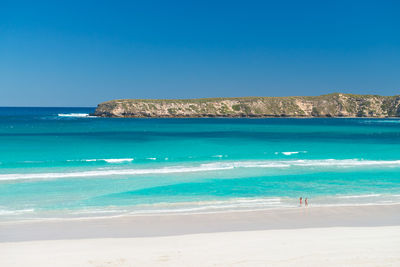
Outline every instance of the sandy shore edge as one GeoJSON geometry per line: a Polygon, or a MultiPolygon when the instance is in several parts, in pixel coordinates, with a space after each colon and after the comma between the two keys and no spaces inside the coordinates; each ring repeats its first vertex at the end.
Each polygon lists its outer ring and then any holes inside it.
{"type": "Polygon", "coordinates": [[[111,218],[60,220],[41,221],[7,222],[0,223],[0,243],[42,240],[113,238],[168,236],[207,233],[246,231],[293,229],[337,227],[365,227],[388,226],[400,226],[400,205],[372,205],[370,206],[317,207],[251,211],[227,212],[203,214],[181,214],[137,216],[126,216],[111,218]]]}

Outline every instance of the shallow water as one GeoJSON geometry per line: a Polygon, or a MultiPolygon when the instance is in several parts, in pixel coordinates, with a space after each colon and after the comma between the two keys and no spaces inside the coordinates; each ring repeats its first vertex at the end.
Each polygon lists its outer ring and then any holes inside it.
{"type": "Polygon", "coordinates": [[[169,212],[203,212],[227,210],[296,207],[300,196],[309,198],[310,205],[359,205],[400,203],[400,119],[291,119],[287,118],[255,119],[124,119],[91,117],[92,108],[0,108],[0,220],[65,217],[108,216],[126,214],[169,212]]]}

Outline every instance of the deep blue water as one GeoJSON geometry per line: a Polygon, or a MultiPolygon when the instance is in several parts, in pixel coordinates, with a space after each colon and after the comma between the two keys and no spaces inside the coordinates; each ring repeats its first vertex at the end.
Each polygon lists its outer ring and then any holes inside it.
{"type": "Polygon", "coordinates": [[[139,119],[96,118],[88,116],[95,108],[0,108],[0,219],[7,220],[50,217],[66,217],[105,216],[131,213],[216,211],[231,209],[254,209],[296,207],[298,196],[309,197],[311,205],[355,205],[400,203],[400,119],[299,119],[281,118],[259,119],[139,119]]]}

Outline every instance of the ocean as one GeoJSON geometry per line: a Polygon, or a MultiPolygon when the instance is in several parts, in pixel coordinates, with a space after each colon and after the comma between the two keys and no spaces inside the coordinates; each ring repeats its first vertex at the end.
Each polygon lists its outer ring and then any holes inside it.
{"type": "Polygon", "coordinates": [[[192,119],[158,119],[100,118],[89,116],[95,108],[2,108],[0,110],[0,221],[76,218],[118,216],[134,214],[153,214],[213,212],[264,209],[298,208],[299,197],[308,198],[310,206],[367,205],[400,204],[400,119],[342,118],[313,118],[307,119],[285,118],[253,119],[210,118],[192,119]]]}

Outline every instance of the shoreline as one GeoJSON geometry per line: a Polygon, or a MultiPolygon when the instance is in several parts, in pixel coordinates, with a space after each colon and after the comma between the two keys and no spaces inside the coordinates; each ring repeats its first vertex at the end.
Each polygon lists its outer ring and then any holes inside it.
{"type": "Polygon", "coordinates": [[[97,115],[93,113],[89,113],[87,117],[82,118],[116,118],[139,119],[286,119],[329,119],[400,119],[400,116],[384,116],[380,117],[366,116],[359,116],[361,117],[355,116],[109,116],[97,115]]]}
{"type": "MultiPolygon", "coordinates": [[[[69,215],[64,217],[32,217],[12,219],[0,219],[0,226],[10,224],[25,224],[34,223],[57,222],[82,221],[105,220],[111,219],[116,220],[120,218],[149,217],[178,216],[209,215],[218,214],[264,212],[275,212],[292,211],[300,209],[313,209],[318,208],[322,209],[335,208],[347,208],[368,207],[372,206],[377,207],[381,206],[385,207],[390,206],[400,206],[400,202],[394,202],[392,203],[357,203],[349,204],[351,203],[337,204],[327,204],[319,205],[314,203],[307,206],[286,206],[262,208],[222,209],[212,209],[186,210],[178,210],[152,211],[152,210],[140,212],[133,211],[117,213],[112,215],[100,215],[76,216],[69,215]]],[[[97,213],[102,213],[101,211],[97,213]]]]}
{"type": "Polygon", "coordinates": [[[252,211],[243,211],[189,214],[175,214],[123,215],[116,217],[88,218],[61,219],[37,221],[0,222],[0,243],[45,240],[120,238],[155,237],[224,232],[253,231],[318,228],[345,227],[373,227],[400,226],[400,204],[386,205],[344,206],[316,207],[310,206],[306,208],[271,209],[252,211]]]}

